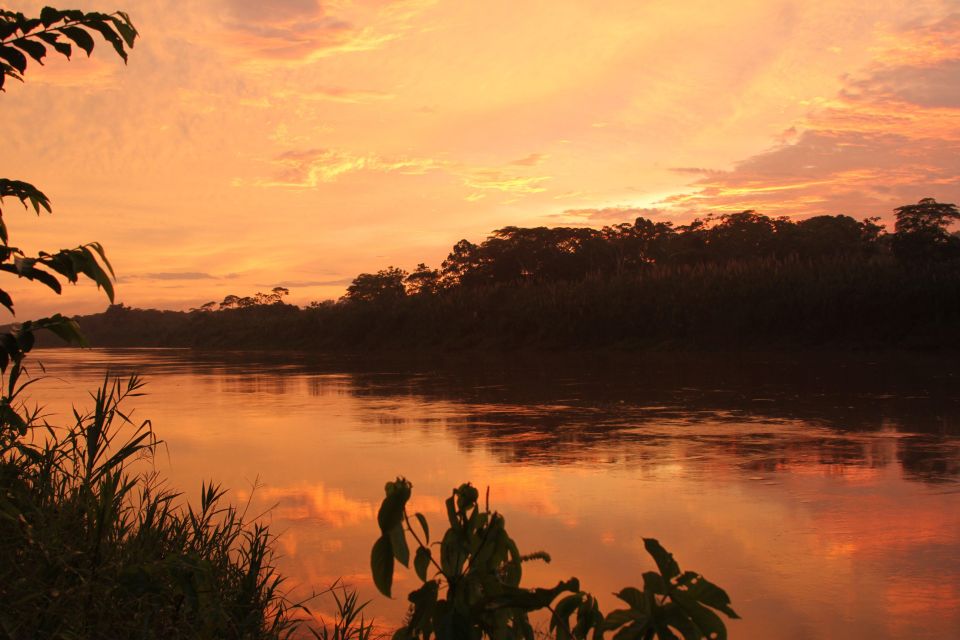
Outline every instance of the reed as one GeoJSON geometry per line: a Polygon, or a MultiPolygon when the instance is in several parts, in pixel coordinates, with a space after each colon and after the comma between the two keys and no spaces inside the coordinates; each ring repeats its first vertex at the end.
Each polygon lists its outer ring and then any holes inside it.
{"type": "Polygon", "coordinates": [[[143,461],[153,455],[159,443],[149,421],[135,423],[122,405],[142,392],[143,381],[135,375],[125,380],[109,380],[92,396],[93,409],[85,413],[74,411],[74,423],[62,429],[40,419],[38,411],[25,411],[22,385],[8,398],[10,405],[30,418],[25,435],[4,439],[0,461],[0,635],[11,638],[280,638],[289,636],[297,626],[297,604],[289,602],[282,593],[283,580],[273,566],[272,536],[263,524],[247,521],[244,512],[224,501],[225,491],[216,484],[203,485],[199,507],[178,506],[180,495],[164,487],[143,461]]]}

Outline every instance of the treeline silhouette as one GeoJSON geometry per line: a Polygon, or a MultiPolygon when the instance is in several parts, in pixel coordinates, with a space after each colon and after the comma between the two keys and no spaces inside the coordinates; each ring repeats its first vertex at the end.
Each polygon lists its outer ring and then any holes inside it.
{"type": "Polygon", "coordinates": [[[823,215],[797,221],[768,217],[752,211],[708,217],[679,226],[644,218],[599,229],[563,227],[502,227],[478,245],[462,239],[436,270],[420,263],[412,273],[395,267],[358,275],[339,301],[313,302],[305,309],[284,303],[285,287],[247,297],[233,295],[186,312],[139,310],[116,304],[103,313],[81,318],[81,326],[94,346],[159,346],[260,349],[287,348],[345,349],[472,348],[696,348],[837,346],[942,348],[960,345],[955,328],[960,317],[960,239],[947,228],[960,217],[957,207],[928,198],[896,209],[896,230],[889,234],[875,217],[858,221],[846,215],[823,215]]]}

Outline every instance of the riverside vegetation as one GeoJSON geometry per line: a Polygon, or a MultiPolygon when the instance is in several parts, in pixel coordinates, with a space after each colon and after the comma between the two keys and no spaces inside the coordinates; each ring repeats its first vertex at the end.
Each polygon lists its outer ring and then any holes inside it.
{"type": "MultiPolygon", "coordinates": [[[[0,336],[0,371],[3,377],[0,399],[0,635],[7,638],[276,638],[294,629],[293,607],[278,591],[282,581],[271,564],[272,539],[265,526],[244,521],[243,512],[223,502],[224,491],[216,485],[203,485],[199,508],[177,506],[178,495],[136,464],[154,453],[158,444],[149,421],[135,423],[123,403],[140,394],[144,383],[135,376],[125,381],[105,378],[103,386],[91,395],[94,407],[88,412],[74,411],[72,424],[49,425],[38,408],[30,408],[26,394],[32,382],[25,361],[39,330],[49,330],[72,344],[86,344],[75,321],[60,315],[19,324],[0,336]]],[[[128,15],[45,8],[38,19],[0,10],[0,89],[6,79],[22,80],[28,57],[41,64],[50,49],[69,58],[76,47],[90,55],[99,36],[125,60],[138,35],[128,15]]],[[[62,280],[76,283],[81,276],[95,281],[113,301],[113,272],[101,246],[96,243],[31,257],[10,243],[6,223],[0,217],[0,271],[43,284],[59,294],[62,280]]],[[[15,198],[38,214],[51,211],[50,200],[31,183],[0,178],[0,198],[15,198]]],[[[14,303],[9,294],[0,290],[0,303],[13,313],[14,303]]]]}
{"type": "MultiPolygon", "coordinates": [[[[0,397],[0,632],[8,638],[286,638],[301,628],[324,640],[369,640],[374,633],[355,592],[334,593],[338,614],[331,626],[301,627],[295,614],[308,607],[287,600],[273,563],[272,537],[264,525],[246,520],[243,511],[223,502],[224,490],[213,483],[202,487],[199,507],[178,505],[179,495],[142,468],[159,445],[149,421],[136,422],[124,403],[142,393],[143,382],[135,376],[121,381],[106,376],[89,412],[74,411],[72,424],[50,425],[26,397],[32,382],[25,362],[40,330],[51,331],[71,344],[86,345],[76,321],[59,315],[16,325],[0,336],[0,371],[4,377],[0,397]]],[[[528,612],[550,610],[550,631],[559,638],[599,638],[611,630],[617,640],[726,638],[726,628],[714,609],[736,618],[725,593],[693,572],[681,573],[674,559],[654,539],[644,541],[660,571],[643,574],[644,589],[628,588],[617,594],[629,607],[603,616],[594,598],[581,590],[575,577],[550,589],[520,588],[522,561],[549,558],[542,551],[523,557],[505,529],[503,516],[478,506],[478,491],[466,483],[446,502],[450,525],[434,559],[426,519],[418,513],[419,533],[412,528],[406,508],[412,485],[403,479],[390,483],[377,520],[382,532],[370,557],[374,583],[389,596],[395,561],[409,565],[408,532],[416,542],[414,568],[425,585],[410,594],[411,614],[394,638],[533,638],[528,612]]],[[[99,35],[125,60],[138,35],[128,15],[46,9],[35,19],[0,10],[0,79],[22,79],[29,57],[41,64],[49,48],[69,58],[75,46],[90,54],[99,35]]],[[[0,217],[0,270],[61,291],[61,279],[75,283],[81,276],[96,282],[113,301],[113,271],[98,243],[31,257],[10,244],[5,224],[0,217]]],[[[0,200],[11,196],[38,213],[51,210],[49,199],[30,183],[5,179],[0,180],[0,200]]],[[[12,296],[0,290],[0,303],[13,312],[12,296]]]]}
{"type": "Polygon", "coordinates": [[[420,264],[412,273],[393,267],[357,276],[339,301],[314,302],[304,309],[285,303],[286,287],[250,296],[231,295],[188,312],[131,309],[120,304],[83,319],[85,330],[97,346],[156,346],[209,348],[361,350],[443,348],[694,348],[958,348],[960,343],[955,327],[960,318],[960,238],[948,229],[960,216],[955,205],[928,198],[897,208],[894,233],[889,233],[872,218],[859,221],[844,215],[825,215],[796,221],[748,211],[699,219],[682,226],[642,219],[602,228],[499,228],[481,244],[460,240],[438,270],[420,264]]]}

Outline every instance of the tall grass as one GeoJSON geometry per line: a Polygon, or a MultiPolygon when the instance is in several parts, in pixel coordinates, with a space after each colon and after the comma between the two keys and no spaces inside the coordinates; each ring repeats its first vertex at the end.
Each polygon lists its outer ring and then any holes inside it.
{"type": "Polygon", "coordinates": [[[74,423],[66,428],[53,427],[25,407],[21,397],[25,385],[20,385],[4,401],[27,418],[26,430],[3,424],[6,436],[0,449],[0,636],[14,638],[277,638],[289,636],[296,627],[292,605],[281,593],[282,582],[273,564],[272,538],[264,524],[246,522],[242,511],[224,502],[224,490],[213,484],[202,486],[199,508],[178,506],[179,495],[163,486],[154,475],[137,470],[136,462],[155,453],[158,442],[148,421],[135,424],[121,406],[142,392],[143,382],[135,376],[125,380],[108,380],[92,397],[93,409],[86,413],[74,412],[74,423]]]}

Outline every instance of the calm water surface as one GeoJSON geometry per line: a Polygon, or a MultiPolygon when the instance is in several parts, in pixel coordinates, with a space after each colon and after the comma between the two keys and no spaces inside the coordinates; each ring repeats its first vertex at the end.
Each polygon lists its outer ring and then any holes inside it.
{"type": "MultiPolygon", "coordinates": [[[[654,566],[643,550],[642,537],[658,537],[684,567],[694,569],[726,588],[743,620],[730,623],[732,638],[959,638],[960,627],[960,366],[936,357],[692,356],[458,358],[366,361],[310,355],[199,354],[173,350],[39,350],[48,375],[33,392],[52,415],[91,405],[87,395],[110,372],[144,374],[149,395],[135,399],[135,417],[150,418],[166,446],[154,463],[172,485],[195,497],[202,481],[213,479],[230,488],[234,501],[250,501],[250,515],[263,513],[279,536],[280,567],[299,594],[343,578],[374,602],[369,606],[385,625],[400,620],[406,601],[378,597],[369,577],[369,550],[377,535],[376,514],[385,481],[401,474],[414,482],[413,508],[426,514],[437,531],[444,521],[443,502],[454,486],[468,480],[490,490],[491,505],[503,513],[521,551],[547,550],[554,563],[526,565],[525,584],[545,586],[574,575],[610,609],[617,603],[610,593],[640,580],[654,566]]],[[[400,570],[394,593],[404,594],[417,585],[413,572],[400,570]]],[[[330,608],[320,600],[313,609],[321,614],[330,608]]]]}

